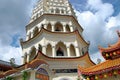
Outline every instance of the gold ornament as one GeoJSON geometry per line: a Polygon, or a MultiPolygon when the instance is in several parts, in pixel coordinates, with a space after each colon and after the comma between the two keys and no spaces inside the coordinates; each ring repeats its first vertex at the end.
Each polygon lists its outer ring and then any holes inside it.
{"type": "Polygon", "coordinates": [[[109,57],[108,53],[107,55],[106,53],[106,57],[109,57]]]}
{"type": "Polygon", "coordinates": [[[116,76],[117,72],[115,70],[113,74],[115,74],[116,76]]]}
{"type": "Polygon", "coordinates": [[[98,80],[98,76],[95,76],[95,79],[98,80]]]}
{"type": "Polygon", "coordinates": [[[107,78],[107,76],[108,75],[104,74],[104,78],[107,78]]]}
{"type": "Polygon", "coordinates": [[[113,52],[114,55],[116,55],[116,52],[113,52]]]}
{"type": "Polygon", "coordinates": [[[87,79],[88,80],[90,80],[89,76],[87,79]]]}

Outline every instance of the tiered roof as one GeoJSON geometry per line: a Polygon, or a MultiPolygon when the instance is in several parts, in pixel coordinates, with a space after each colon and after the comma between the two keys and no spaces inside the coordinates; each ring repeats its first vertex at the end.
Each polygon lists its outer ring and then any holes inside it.
{"type": "Polygon", "coordinates": [[[40,59],[34,59],[34,60],[28,63],[22,65],[13,69],[7,71],[3,73],[0,73],[0,78],[2,78],[9,75],[16,73],[18,74],[23,70],[30,68],[34,69],[35,68],[41,65],[42,64],[47,64],[48,65],[46,62],[40,59]]]}
{"type": "Polygon", "coordinates": [[[104,62],[94,66],[92,66],[88,68],[84,68],[80,66],[79,65],[78,69],[81,73],[82,74],[88,75],[101,74],[105,72],[108,72],[114,69],[120,69],[120,58],[112,60],[108,60],[104,62]]]}
{"type": "Polygon", "coordinates": [[[22,65],[11,70],[9,70],[5,72],[0,74],[0,78],[2,78],[9,75],[17,73],[18,75],[22,70],[29,69],[27,68],[35,69],[39,67],[40,65],[45,64],[49,66],[49,64],[45,61],[67,61],[65,60],[70,61],[75,61],[73,60],[78,61],[84,60],[88,62],[90,64],[85,64],[89,66],[91,65],[95,65],[90,59],[89,55],[87,54],[89,53],[87,53],[80,57],[64,58],[57,58],[49,57],[45,55],[40,51],[39,50],[36,56],[35,56],[33,60],[28,63],[26,63],[22,65]]]}
{"type": "Polygon", "coordinates": [[[119,37],[118,42],[114,43],[116,44],[110,45],[109,44],[108,48],[104,48],[99,46],[99,49],[102,55],[106,60],[111,59],[115,59],[120,57],[120,32],[118,30],[117,32],[119,37]]]}
{"type": "Polygon", "coordinates": [[[0,61],[0,71],[6,71],[12,69],[11,64],[8,62],[1,60],[0,61]]]}
{"type": "Polygon", "coordinates": [[[86,68],[82,67],[79,65],[78,67],[79,75],[82,74],[87,76],[91,76],[95,75],[93,76],[97,75],[104,74],[104,73],[118,70],[119,73],[120,67],[120,33],[118,30],[117,32],[119,37],[118,42],[112,45],[108,45],[110,46],[107,48],[99,47],[101,53],[106,60],[106,61],[96,65],[86,68]]]}

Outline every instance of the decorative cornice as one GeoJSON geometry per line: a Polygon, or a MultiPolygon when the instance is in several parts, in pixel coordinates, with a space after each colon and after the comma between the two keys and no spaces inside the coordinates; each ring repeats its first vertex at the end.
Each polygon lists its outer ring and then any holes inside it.
{"type": "Polygon", "coordinates": [[[21,42],[21,45],[31,41],[35,39],[36,38],[38,37],[36,36],[42,35],[42,33],[57,34],[61,34],[66,35],[75,34],[80,38],[88,45],[90,44],[88,43],[87,43],[81,35],[80,35],[78,30],[76,30],[72,32],[53,32],[46,29],[42,27],[40,31],[33,37],[30,39],[26,41],[21,42]]]}
{"type": "Polygon", "coordinates": [[[27,28],[31,25],[37,22],[38,20],[43,18],[43,17],[52,15],[57,16],[61,16],[66,17],[64,16],[69,17],[70,17],[74,19],[76,21],[74,22],[78,22],[77,23],[82,30],[83,32],[83,29],[76,19],[73,15],[67,15],[55,14],[48,14],[46,13],[42,15],[32,22],[27,25],[26,28],[26,32],[27,30],[27,28]]]}

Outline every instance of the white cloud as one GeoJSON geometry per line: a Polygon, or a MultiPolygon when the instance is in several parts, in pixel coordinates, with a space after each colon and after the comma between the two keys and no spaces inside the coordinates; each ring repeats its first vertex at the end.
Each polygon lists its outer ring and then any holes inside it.
{"type": "Polygon", "coordinates": [[[92,61],[96,63],[97,65],[97,59],[100,59],[102,63],[105,59],[102,57],[102,56],[100,52],[96,52],[95,54],[91,54],[90,56],[92,61]]]}
{"type": "Polygon", "coordinates": [[[21,47],[18,47],[18,48],[10,46],[2,45],[0,41],[0,56],[1,54],[0,59],[7,61],[8,61],[12,58],[15,58],[17,64],[21,64],[21,59],[22,61],[21,55],[22,57],[22,52],[21,47]]]}
{"type": "Polygon", "coordinates": [[[95,11],[95,15],[100,18],[105,19],[111,16],[114,12],[113,5],[108,3],[104,3],[100,0],[88,0],[88,8],[89,8],[93,11],[95,11]]]}
{"type": "Polygon", "coordinates": [[[107,46],[108,43],[113,43],[118,40],[117,39],[116,30],[120,29],[120,14],[116,16],[112,16],[113,12],[114,14],[114,9],[112,4],[106,3],[104,3],[100,0],[88,0],[88,2],[87,6],[88,10],[82,12],[76,11],[75,11],[78,18],[78,20],[81,25],[84,29],[84,33],[83,34],[85,38],[85,39],[90,41],[90,52],[92,60],[96,61],[98,57],[99,59],[100,57],[101,56],[102,61],[103,59],[102,57],[98,51],[98,45],[107,46]]]}
{"type": "Polygon", "coordinates": [[[97,10],[101,7],[102,3],[102,1],[100,0],[88,0],[88,7],[92,6],[91,7],[92,9],[96,9],[97,10]]]}
{"type": "Polygon", "coordinates": [[[113,27],[115,27],[120,26],[120,13],[118,16],[112,17],[109,18],[107,24],[106,22],[106,27],[109,29],[113,27]]]}
{"type": "Polygon", "coordinates": [[[20,38],[24,38],[25,34],[25,25],[27,25],[31,12],[32,7],[33,9],[33,5],[36,0],[21,0],[15,1],[17,0],[11,0],[10,2],[7,0],[1,0],[0,3],[0,60],[10,61],[9,60],[10,58],[14,58],[16,59],[16,63],[20,64],[21,60],[21,57],[22,51],[20,47],[12,47],[18,45],[19,45],[19,41],[18,39],[20,38]],[[16,35],[18,35],[17,39],[16,41],[16,35]],[[12,46],[11,45],[12,43],[12,46]]]}

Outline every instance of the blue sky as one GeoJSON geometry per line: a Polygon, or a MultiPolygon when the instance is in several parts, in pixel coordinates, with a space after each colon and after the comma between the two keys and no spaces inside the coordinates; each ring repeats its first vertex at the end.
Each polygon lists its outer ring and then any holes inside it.
{"type": "MultiPolygon", "coordinates": [[[[120,30],[120,1],[118,0],[70,0],[71,4],[72,4],[76,14],[79,22],[84,29],[83,35],[85,39],[85,40],[90,41],[90,48],[89,52],[92,60],[93,60],[95,63],[98,57],[101,56],[99,51],[98,49],[98,45],[100,45],[104,47],[107,47],[108,43],[111,44],[115,43],[116,42],[118,38],[116,32],[116,30],[120,30]]],[[[19,41],[20,38],[25,38],[25,27],[29,21],[30,20],[31,12],[36,1],[34,0],[10,0],[12,1],[6,0],[0,0],[0,59],[7,61],[9,61],[9,59],[14,57],[16,59],[16,63],[20,64],[21,60],[22,53],[19,41]]],[[[101,57],[100,58],[103,60],[101,57]]]]}

